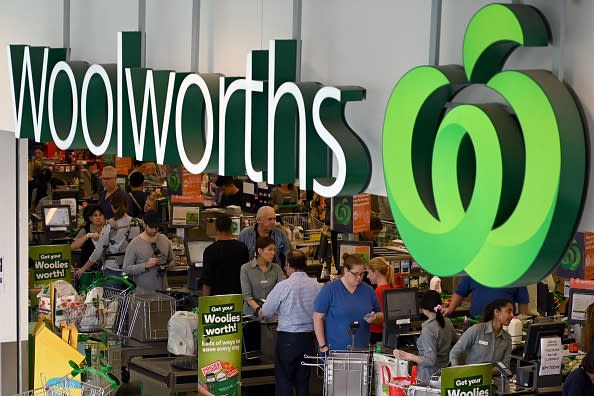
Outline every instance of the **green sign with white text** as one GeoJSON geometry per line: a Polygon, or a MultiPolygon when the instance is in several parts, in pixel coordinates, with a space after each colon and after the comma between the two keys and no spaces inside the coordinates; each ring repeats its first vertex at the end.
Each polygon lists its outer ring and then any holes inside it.
{"type": "Polygon", "coordinates": [[[199,298],[198,345],[198,375],[201,382],[205,384],[210,392],[218,396],[241,396],[241,391],[242,343],[242,319],[243,295],[221,295],[219,296],[204,296],[199,298]]]}
{"type": "Polygon", "coordinates": [[[441,370],[441,395],[446,396],[492,396],[492,363],[485,363],[483,364],[475,364],[460,366],[446,367],[441,370]]]}
{"type": "Polygon", "coordinates": [[[582,210],[587,189],[588,143],[579,105],[569,89],[550,72],[541,70],[503,70],[504,64],[514,49],[520,46],[547,46],[550,40],[547,22],[537,9],[527,5],[490,4],[478,11],[469,22],[464,40],[463,51],[464,66],[421,66],[408,71],[395,86],[386,109],[383,140],[384,173],[388,197],[400,233],[413,258],[428,272],[442,276],[450,276],[464,271],[481,284],[492,287],[534,283],[549,274],[562,257],[575,232],[582,210]],[[482,84],[484,88],[496,93],[505,101],[505,105],[494,103],[481,104],[459,103],[448,105],[460,91],[472,84],[482,84]]]}

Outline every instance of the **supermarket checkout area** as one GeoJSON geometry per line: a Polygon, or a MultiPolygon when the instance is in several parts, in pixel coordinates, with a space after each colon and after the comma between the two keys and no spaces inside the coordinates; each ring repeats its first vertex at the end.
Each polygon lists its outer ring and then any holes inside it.
{"type": "MultiPolygon", "coordinates": [[[[174,395],[185,392],[194,392],[197,388],[197,357],[177,357],[168,355],[166,343],[148,345],[130,339],[130,344],[122,347],[122,364],[127,364],[131,384],[140,386],[145,396],[158,395],[174,395]]],[[[260,338],[261,349],[256,351],[243,351],[243,357],[241,378],[242,388],[275,383],[274,370],[274,347],[276,343],[276,322],[260,322],[249,317],[245,317],[243,322],[260,323],[260,338]]]]}
{"type": "MultiPolygon", "coordinates": [[[[576,350],[575,341],[565,322],[544,318],[525,320],[524,327],[525,331],[518,338],[512,337],[513,347],[510,366],[500,363],[494,365],[497,372],[493,377],[493,395],[533,395],[537,394],[560,395],[562,391],[563,381],[573,367],[577,367],[585,354],[576,350]]],[[[389,342],[385,346],[388,351],[395,347],[417,355],[416,341],[421,331],[404,331],[384,339],[389,342]]],[[[441,394],[441,386],[440,377],[433,377],[430,381],[417,384],[409,388],[409,395],[420,396],[441,394]]],[[[457,329],[460,335],[463,330],[457,329]]],[[[410,328],[417,329],[416,325],[410,328]]]]}

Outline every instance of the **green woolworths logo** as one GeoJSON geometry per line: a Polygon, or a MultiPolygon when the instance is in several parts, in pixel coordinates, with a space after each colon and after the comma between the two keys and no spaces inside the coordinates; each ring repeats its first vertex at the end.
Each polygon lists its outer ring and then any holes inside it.
{"type": "Polygon", "coordinates": [[[391,207],[400,232],[413,257],[430,273],[446,276],[465,271],[478,282],[491,287],[527,284],[541,279],[559,262],[574,233],[583,205],[589,162],[586,136],[578,105],[568,89],[547,70],[501,70],[509,55],[517,46],[546,46],[549,41],[547,22],[539,11],[530,6],[493,4],[481,9],[470,21],[464,38],[463,53],[464,66],[421,66],[408,71],[396,85],[387,106],[384,124],[383,149],[385,180],[391,207]],[[470,84],[483,84],[505,100],[511,111],[499,104],[457,104],[447,112],[446,105],[459,91],[470,84]]]}

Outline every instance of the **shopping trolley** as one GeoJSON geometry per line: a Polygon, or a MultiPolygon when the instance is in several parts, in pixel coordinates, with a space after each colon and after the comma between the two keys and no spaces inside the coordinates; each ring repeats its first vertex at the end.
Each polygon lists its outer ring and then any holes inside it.
{"type": "Polygon", "coordinates": [[[123,330],[127,328],[126,324],[129,301],[129,296],[136,287],[134,283],[126,277],[112,276],[101,277],[88,286],[84,304],[65,308],[60,313],[65,318],[66,322],[76,324],[79,332],[96,332],[104,330],[108,330],[117,335],[122,335],[123,330]]]}
{"type": "Polygon", "coordinates": [[[79,381],[69,376],[52,381],[48,381],[43,387],[38,388],[15,395],[16,396],[69,396],[73,395],[90,396],[107,396],[111,390],[111,386],[102,387],[79,381]]]}
{"type": "Polygon", "coordinates": [[[299,234],[294,238],[304,241],[319,241],[324,227],[323,223],[309,213],[284,213],[279,215],[281,225],[288,227],[293,235],[299,234]]]}
{"type": "Polygon", "coordinates": [[[325,356],[314,356],[304,355],[305,360],[300,364],[308,366],[315,367],[322,371],[324,380],[323,389],[324,396],[366,396],[370,395],[372,379],[372,355],[370,351],[362,350],[354,350],[352,351],[329,351],[325,356]]]}

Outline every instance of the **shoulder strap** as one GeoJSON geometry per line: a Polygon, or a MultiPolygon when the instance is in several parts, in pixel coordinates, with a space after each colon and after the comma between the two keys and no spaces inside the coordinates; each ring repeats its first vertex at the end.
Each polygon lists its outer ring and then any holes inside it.
{"type": "Polygon", "coordinates": [[[135,205],[137,207],[139,211],[142,211],[143,209],[138,202],[132,193],[133,192],[128,192],[128,194],[131,199],[135,205]]]}

